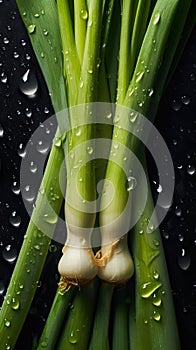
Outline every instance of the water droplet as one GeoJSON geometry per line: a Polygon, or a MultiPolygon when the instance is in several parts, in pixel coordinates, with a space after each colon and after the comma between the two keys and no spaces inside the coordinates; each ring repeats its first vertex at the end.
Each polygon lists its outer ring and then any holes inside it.
{"type": "Polygon", "coordinates": [[[31,202],[34,201],[35,197],[35,193],[33,189],[28,185],[27,185],[22,192],[23,200],[24,198],[27,202],[31,202]]]}
{"type": "Polygon", "coordinates": [[[16,60],[19,56],[19,53],[16,51],[14,51],[13,56],[16,60]]]}
{"type": "Polygon", "coordinates": [[[9,44],[9,39],[6,37],[5,36],[3,40],[4,44],[9,44]]]}
{"type": "Polygon", "coordinates": [[[49,250],[51,253],[55,253],[57,250],[57,249],[56,245],[52,244],[51,244],[49,248],[49,250]]]}
{"type": "Polygon", "coordinates": [[[181,100],[184,105],[189,105],[190,101],[190,97],[185,95],[181,97],[181,100]]]}
{"type": "Polygon", "coordinates": [[[133,111],[130,113],[129,120],[132,124],[133,123],[135,122],[138,116],[138,113],[133,111]]]}
{"type": "Polygon", "coordinates": [[[41,54],[41,58],[44,58],[45,57],[44,52],[41,52],[40,56],[41,54]]]}
{"type": "Polygon", "coordinates": [[[148,91],[148,96],[151,97],[154,93],[154,92],[153,88],[149,88],[148,91]]]}
{"type": "Polygon", "coordinates": [[[6,82],[7,84],[8,79],[6,74],[3,72],[1,74],[1,82],[5,84],[6,82]]]}
{"type": "Polygon", "coordinates": [[[158,280],[160,276],[158,272],[155,270],[153,272],[153,278],[157,280],[158,280]]]}
{"type": "Polygon", "coordinates": [[[119,148],[119,144],[116,142],[114,142],[113,145],[114,149],[118,150],[117,149],[119,148]]]}
{"type": "Polygon", "coordinates": [[[89,74],[93,74],[93,69],[89,69],[88,72],[89,74]]]}
{"type": "Polygon", "coordinates": [[[43,33],[46,37],[48,35],[48,31],[45,29],[44,28],[43,33]]]}
{"type": "Polygon", "coordinates": [[[136,79],[136,83],[140,82],[142,79],[144,75],[144,71],[140,72],[136,74],[137,78],[136,79]]]}
{"type": "Polygon", "coordinates": [[[179,241],[182,242],[184,241],[184,236],[181,234],[179,234],[178,237],[179,241]]]}
{"type": "Polygon", "coordinates": [[[32,173],[36,173],[38,168],[37,169],[37,165],[32,161],[30,164],[30,170],[32,173]]]}
{"type": "Polygon", "coordinates": [[[38,152],[42,154],[46,154],[47,153],[49,149],[49,145],[44,143],[41,141],[39,141],[37,147],[36,148],[38,152]]]}
{"type": "Polygon", "coordinates": [[[45,221],[50,224],[55,224],[57,222],[58,216],[57,217],[56,213],[52,212],[54,213],[46,214],[44,214],[44,221],[45,221]]]}
{"type": "Polygon", "coordinates": [[[36,29],[36,25],[34,24],[30,24],[32,25],[29,25],[27,29],[28,29],[29,34],[33,34],[34,33],[36,29]]]}
{"type": "Polygon", "coordinates": [[[9,244],[10,245],[7,245],[3,251],[2,256],[3,254],[3,257],[7,262],[12,263],[16,260],[17,256],[17,252],[15,248],[11,248],[13,247],[9,244]]]}
{"type": "Polygon", "coordinates": [[[11,301],[11,308],[14,310],[18,310],[20,306],[19,300],[17,298],[13,297],[11,301]]]}
{"type": "Polygon", "coordinates": [[[154,25],[155,25],[159,23],[161,17],[160,12],[158,12],[154,15],[153,24],[154,25]]]}
{"type": "Polygon", "coordinates": [[[175,211],[176,216],[180,217],[182,213],[182,211],[180,207],[176,206],[175,211]]]}
{"type": "Polygon", "coordinates": [[[165,239],[169,239],[169,235],[166,231],[162,230],[162,234],[165,239]]]}
{"type": "Polygon", "coordinates": [[[188,252],[183,248],[178,256],[178,259],[177,259],[179,267],[183,270],[184,270],[184,271],[188,269],[191,263],[191,257],[189,253],[190,252],[188,252]]]}
{"type": "Polygon", "coordinates": [[[175,98],[172,102],[172,109],[175,111],[179,111],[180,110],[182,106],[181,101],[175,100],[175,98]]]}
{"type": "Polygon", "coordinates": [[[155,306],[160,307],[162,303],[162,299],[154,293],[153,295],[153,299],[152,304],[155,306]]]}
{"type": "Polygon", "coordinates": [[[11,224],[15,227],[19,227],[21,223],[21,217],[18,215],[17,215],[16,211],[13,211],[9,217],[9,220],[11,224]]]}
{"type": "Polygon", "coordinates": [[[26,154],[26,152],[25,145],[23,145],[22,143],[20,144],[19,145],[17,152],[20,157],[24,158],[26,154]]]}
{"type": "Polygon", "coordinates": [[[5,290],[5,286],[2,280],[0,280],[0,295],[2,295],[3,294],[5,290]]]}
{"type": "Polygon", "coordinates": [[[130,191],[136,188],[137,184],[137,180],[133,177],[131,176],[129,177],[128,178],[128,184],[127,191],[130,191]]]}
{"type": "Polygon", "coordinates": [[[13,182],[13,184],[11,188],[12,192],[17,195],[20,193],[20,184],[16,183],[18,182],[13,182]]]}
{"type": "Polygon", "coordinates": [[[6,317],[4,320],[4,324],[6,327],[10,327],[11,323],[6,317]]]}
{"type": "Polygon", "coordinates": [[[149,282],[143,283],[140,290],[140,294],[142,298],[149,298],[156,290],[162,286],[162,284],[160,282],[156,281],[152,282],[149,282]]]}
{"type": "Polygon", "coordinates": [[[72,344],[76,344],[78,340],[77,339],[77,338],[74,333],[73,330],[70,334],[69,338],[69,342],[72,344]]]}
{"type": "Polygon", "coordinates": [[[4,130],[1,124],[0,125],[0,137],[3,137],[4,133],[4,130]]]}
{"type": "Polygon", "coordinates": [[[81,87],[79,88],[83,88],[84,84],[85,83],[81,80],[79,86],[81,87]]]}
{"type": "Polygon", "coordinates": [[[108,113],[107,115],[106,113],[106,118],[109,119],[113,118],[112,117],[112,113],[108,113]]]}
{"type": "MultiPolygon", "coordinates": [[[[147,233],[149,233],[153,232],[154,228],[154,226],[152,222],[149,222],[147,227],[147,231],[146,229],[147,233]]],[[[153,243],[154,243],[154,242],[153,241],[153,243]]]]}
{"type": "Polygon", "coordinates": [[[29,118],[32,116],[32,110],[28,108],[26,108],[25,111],[26,116],[29,118]]]}
{"type": "Polygon", "coordinates": [[[80,12],[80,15],[81,19],[86,20],[87,20],[88,16],[88,12],[84,9],[83,8],[80,12]]]}
{"type": "Polygon", "coordinates": [[[195,74],[193,73],[190,74],[190,79],[191,81],[195,81],[195,74]]]}
{"type": "Polygon", "coordinates": [[[38,82],[35,73],[29,69],[28,69],[22,77],[20,82],[19,87],[22,93],[27,96],[31,98],[35,97],[35,95],[38,89],[38,82]]]}
{"type": "Polygon", "coordinates": [[[87,149],[87,153],[90,155],[92,155],[94,151],[93,148],[94,147],[88,146],[87,149]]]}
{"type": "Polygon", "coordinates": [[[195,172],[195,167],[191,165],[188,165],[187,170],[187,171],[189,175],[193,175],[195,172]]]}
{"type": "Polygon", "coordinates": [[[60,147],[62,142],[62,141],[60,137],[55,137],[54,141],[54,145],[57,147],[60,147]]]}
{"type": "Polygon", "coordinates": [[[49,109],[46,107],[44,107],[44,113],[47,114],[49,113],[49,109]]]}
{"type": "Polygon", "coordinates": [[[154,311],[153,314],[153,319],[158,322],[161,320],[161,316],[160,313],[159,313],[156,311],[154,311]]]}

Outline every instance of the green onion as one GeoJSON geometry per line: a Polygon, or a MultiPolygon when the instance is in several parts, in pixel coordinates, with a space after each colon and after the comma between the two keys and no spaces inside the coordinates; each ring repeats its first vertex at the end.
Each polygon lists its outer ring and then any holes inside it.
{"type": "MultiPolygon", "coordinates": [[[[1,345],[3,349],[9,346],[11,350],[13,349],[26,317],[36,290],[38,281],[45,261],[50,243],[50,239],[55,228],[55,223],[58,219],[53,220],[54,224],[49,223],[50,219],[50,215],[48,215],[48,223],[43,219],[46,211],[51,186],[59,199],[55,201],[51,201],[51,206],[58,216],[62,203],[62,193],[58,181],[60,168],[64,159],[63,149],[53,144],[50,156],[48,160],[45,172],[36,203],[24,240],[5,298],[1,311],[0,325],[1,345]],[[39,230],[40,226],[45,228],[45,232],[39,230]],[[45,234],[48,230],[48,236],[45,234]]],[[[61,61],[61,48],[56,9],[53,1],[40,0],[39,3],[32,2],[28,3],[22,0],[18,0],[18,5],[26,27],[30,32],[30,36],[36,55],[41,67],[50,92],[53,105],[56,112],[60,111],[67,107],[65,89],[61,61]],[[45,15],[40,14],[39,18],[33,15],[39,13],[41,8],[45,15]],[[46,28],[48,31],[48,37],[44,35],[46,28]],[[54,49],[54,54],[51,54],[51,45],[54,49]],[[30,31],[33,24],[34,31],[30,31]],[[40,55],[44,51],[44,58],[40,55]]],[[[59,130],[55,137],[60,137],[59,130]]]]}

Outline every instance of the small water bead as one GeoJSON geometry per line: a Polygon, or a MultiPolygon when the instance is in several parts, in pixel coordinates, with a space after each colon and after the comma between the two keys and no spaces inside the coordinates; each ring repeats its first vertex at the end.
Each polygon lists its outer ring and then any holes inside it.
{"type": "Polygon", "coordinates": [[[158,322],[161,320],[161,316],[159,312],[155,311],[153,313],[153,319],[158,322]]]}
{"type": "Polygon", "coordinates": [[[153,88],[149,88],[148,91],[148,96],[151,97],[154,93],[154,92],[153,88]]]}
{"type": "Polygon", "coordinates": [[[29,118],[32,116],[32,110],[28,108],[26,108],[25,111],[26,116],[29,118]]]}
{"type": "MultiPolygon", "coordinates": [[[[154,238],[153,243],[155,247],[159,247],[160,243],[156,238],[155,240],[154,238]]],[[[153,226],[153,228],[154,228],[154,227],[153,226]]]]}
{"type": "Polygon", "coordinates": [[[14,310],[18,310],[20,306],[20,302],[19,301],[17,298],[13,297],[11,300],[11,308],[14,310]]]}
{"type": "Polygon", "coordinates": [[[9,39],[6,37],[5,36],[3,40],[4,44],[9,44],[10,40],[9,42],[9,39]]]}
{"type": "Polygon", "coordinates": [[[62,144],[62,139],[59,137],[55,137],[54,141],[54,145],[57,147],[60,147],[62,144]]]}
{"type": "Polygon", "coordinates": [[[80,15],[81,19],[86,20],[87,20],[88,16],[88,12],[84,9],[83,8],[80,12],[80,15]]]}
{"type": "Polygon", "coordinates": [[[175,211],[176,216],[180,217],[182,213],[182,211],[180,207],[176,206],[175,211]]]}
{"type": "Polygon", "coordinates": [[[4,130],[1,124],[0,125],[0,137],[3,137],[4,133],[4,130]]]}
{"type": "Polygon", "coordinates": [[[36,147],[37,151],[42,154],[46,154],[47,153],[49,149],[49,145],[46,143],[42,143],[44,142],[40,140],[38,143],[38,145],[36,147]]]}
{"type": "Polygon", "coordinates": [[[3,294],[5,290],[5,286],[2,280],[0,280],[0,295],[2,295],[3,294]]]}
{"type": "Polygon", "coordinates": [[[76,136],[80,136],[81,134],[81,128],[77,127],[75,133],[76,136]]]}
{"type": "Polygon", "coordinates": [[[29,34],[31,34],[35,33],[36,27],[36,25],[34,24],[30,24],[32,25],[29,25],[27,29],[29,34]]]}
{"type": "Polygon", "coordinates": [[[181,234],[179,234],[178,237],[179,241],[182,242],[184,241],[184,236],[181,234]]]}
{"type": "Polygon", "coordinates": [[[153,25],[157,25],[159,22],[161,18],[161,16],[160,12],[158,12],[154,15],[153,24],[153,25]]]}
{"type": "Polygon", "coordinates": [[[17,215],[16,211],[13,211],[9,217],[9,222],[15,227],[19,227],[21,223],[21,217],[18,215],[17,215]]]}
{"type": "Polygon", "coordinates": [[[128,192],[136,188],[137,184],[137,182],[136,178],[135,178],[131,176],[127,178],[128,182],[127,192],[128,190],[128,192]]]}
{"type": "Polygon", "coordinates": [[[181,100],[184,105],[189,105],[189,104],[191,100],[189,96],[187,96],[185,95],[181,97],[181,100]]]}
{"type": "Polygon", "coordinates": [[[190,74],[190,79],[191,81],[195,81],[196,77],[195,79],[195,74],[193,73],[190,74]]]}
{"type": "Polygon", "coordinates": [[[90,155],[92,155],[94,151],[93,148],[94,147],[88,146],[87,149],[87,153],[90,155]]]}
{"type": "Polygon", "coordinates": [[[133,123],[135,122],[138,116],[138,113],[137,112],[133,112],[133,111],[130,113],[129,120],[132,124],[133,123]]]}
{"type": "Polygon", "coordinates": [[[24,73],[24,74],[21,79],[21,81],[19,85],[19,87],[22,93],[30,98],[34,97],[38,89],[38,82],[35,73],[29,69],[24,73]]]}
{"type": "Polygon", "coordinates": [[[24,199],[28,202],[33,202],[35,198],[35,193],[33,189],[28,185],[27,185],[22,192],[23,199],[24,199]]]}
{"type": "Polygon", "coordinates": [[[14,194],[18,195],[20,192],[20,184],[16,182],[13,182],[11,189],[14,194]]]}
{"type": "Polygon", "coordinates": [[[144,71],[140,72],[139,72],[135,75],[137,76],[136,81],[136,83],[140,82],[142,79],[144,75],[144,71]]]}
{"type": "Polygon", "coordinates": [[[1,82],[5,84],[7,83],[8,79],[7,74],[6,76],[5,72],[2,72],[1,75],[1,82]]]}
{"type": "Polygon", "coordinates": [[[161,296],[159,296],[154,293],[153,295],[153,299],[152,304],[157,307],[160,307],[162,303],[162,299],[159,297],[161,296]]]}
{"type": "Polygon", "coordinates": [[[3,257],[7,262],[12,263],[16,260],[17,256],[17,252],[15,248],[11,248],[13,247],[11,245],[7,245],[3,251],[2,254],[3,257]]]}
{"type": "Polygon", "coordinates": [[[187,171],[189,175],[193,175],[195,172],[195,167],[192,165],[188,165],[187,170],[187,171]]]}
{"type": "Polygon", "coordinates": [[[153,272],[153,278],[156,280],[158,280],[160,276],[158,272],[155,270],[153,272]]]}
{"type": "Polygon", "coordinates": [[[13,56],[15,59],[19,58],[20,54],[19,56],[19,53],[16,51],[13,52],[13,56]]]}
{"type": "Polygon", "coordinates": [[[38,168],[36,164],[32,161],[31,161],[30,165],[30,169],[29,167],[31,173],[36,173],[38,168]]]}
{"type": "Polygon", "coordinates": [[[10,327],[11,324],[10,319],[9,321],[6,317],[4,320],[4,324],[6,327],[10,327]]]}
{"type": "Polygon", "coordinates": [[[49,113],[49,109],[46,107],[44,107],[44,113],[47,114],[49,113]]]}
{"type": "Polygon", "coordinates": [[[179,267],[183,270],[185,271],[190,267],[191,261],[191,257],[189,252],[188,252],[183,248],[179,254],[177,259],[179,267]]]}
{"type": "Polygon", "coordinates": [[[58,218],[57,214],[54,212],[53,213],[45,214],[44,215],[44,221],[50,224],[55,224],[57,222],[58,218]]]}
{"type": "MultiPolygon", "coordinates": [[[[150,222],[149,221],[147,228],[147,233],[149,233],[153,232],[154,228],[154,224],[150,222]]],[[[153,242],[154,244],[154,241],[153,242]]]]}
{"type": "Polygon", "coordinates": [[[76,338],[75,334],[73,330],[70,334],[69,338],[69,342],[72,344],[76,344],[78,341],[77,336],[76,338]]]}
{"type": "Polygon", "coordinates": [[[175,111],[179,111],[181,109],[182,105],[181,101],[175,100],[175,98],[172,102],[172,109],[175,111]]]}
{"type": "Polygon", "coordinates": [[[149,282],[143,283],[140,290],[140,294],[142,298],[147,298],[151,297],[154,292],[162,286],[162,284],[160,282],[156,281],[152,282],[149,282]]]}
{"type": "Polygon", "coordinates": [[[46,37],[48,35],[48,31],[49,30],[45,29],[44,28],[43,33],[46,37]]]}
{"type": "Polygon", "coordinates": [[[20,144],[19,145],[17,152],[20,157],[24,158],[26,154],[26,152],[25,145],[23,145],[22,143],[20,144]]]}
{"type": "Polygon", "coordinates": [[[40,56],[41,54],[41,58],[44,58],[45,57],[44,52],[41,52],[40,56]]]}

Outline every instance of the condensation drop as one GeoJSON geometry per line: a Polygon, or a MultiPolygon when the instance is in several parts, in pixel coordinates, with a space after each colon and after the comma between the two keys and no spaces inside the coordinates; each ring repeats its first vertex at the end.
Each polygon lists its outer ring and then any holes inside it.
{"type": "Polygon", "coordinates": [[[154,15],[153,24],[154,25],[155,25],[159,23],[161,17],[160,12],[158,12],[154,15]]]}
{"type": "Polygon", "coordinates": [[[37,169],[37,165],[32,161],[31,160],[30,167],[31,168],[29,168],[31,172],[32,173],[36,173],[38,168],[37,169]]]}
{"type": "Polygon", "coordinates": [[[16,183],[18,182],[13,182],[12,186],[11,187],[12,192],[17,195],[20,193],[20,184],[16,183]]]}
{"type": "Polygon", "coordinates": [[[32,70],[28,69],[22,77],[22,78],[19,84],[19,87],[22,93],[30,98],[36,97],[35,96],[35,95],[38,89],[38,82],[35,74],[32,70]]]}
{"type": "Polygon", "coordinates": [[[182,105],[181,101],[175,100],[175,98],[172,102],[172,109],[175,111],[179,111],[181,109],[182,105]]]}
{"type": "Polygon", "coordinates": [[[45,143],[44,143],[41,141],[39,141],[37,147],[36,148],[38,152],[42,154],[46,154],[47,153],[49,149],[49,145],[45,143]]]}
{"type": "Polygon", "coordinates": [[[69,342],[72,344],[76,344],[78,340],[77,339],[77,338],[74,333],[73,330],[70,334],[69,338],[69,342]]]}
{"type": "Polygon", "coordinates": [[[33,34],[34,33],[36,29],[36,25],[34,24],[30,24],[32,25],[29,25],[27,29],[28,29],[29,34],[33,34]]]}
{"type": "Polygon", "coordinates": [[[9,222],[15,227],[19,227],[21,223],[21,217],[18,215],[17,215],[16,211],[13,211],[11,215],[9,217],[9,222]]]}
{"type": "Polygon", "coordinates": [[[35,193],[33,189],[28,185],[23,189],[22,193],[23,199],[24,199],[28,202],[33,202],[35,198],[35,193]]]}
{"type": "Polygon", "coordinates": [[[140,292],[142,298],[149,298],[156,290],[162,286],[162,284],[160,282],[156,281],[152,282],[149,282],[143,283],[141,287],[140,292]]]}
{"type": "Polygon", "coordinates": [[[181,251],[178,256],[178,259],[177,259],[179,267],[183,270],[184,270],[184,271],[188,269],[191,263],[191,257],[189,252],[187,252],[184,248],[182,249],[181,250],[181,251]]]}
{"type": "Polygon", "coordinates": [[[175,211],[176,216],[180,217],[182,213],[182,211],[180,207],[176,206],[175,211]]]}
{"type": "Polygon", "coordinates": [[[161,316],[159,312],[155,311],[153,313],[153,319],[158,322],[161,320],[161,316]]]}
{"type": "Polygon", "coordinates": [[[4,133],[4,130],[1,124],[0,125],[0,137],[3,137],[4,133]]]}
{"type": "Polygon", "coordinates": [[[19,145],[17,152],[20,157],[24,158],[26,154],[26,152],[25,145],[23,145],[22,143],[20,144],[19,145]]]}
{"type": "Polygon", "coordinates": [[[133,112],[133,111],[130,113],[129,120],[132,124],[133,123],[135,122],[138,116],[138,113],[137,112],[133,112]]]}
{"type": "Polygon", "coordinates": [[[0,295],[2,295],[3,294],[5,290],[5,286],[2,280],[0,280],[0,295]]]}
{"type": "Polygon", "coordinates": [[[7,262],[12,263],[16,260],[17,256],[17,252],[15,248],[11,248],[13,247],[11,245],[7,245],[3,251],[2,254],[3,257],[7,262]]]}
{"type": "Polygon", "coordinates": [[[181,100],[184,105],[189,105],[190,101],[190,97],[185,95],[181,97],[181,100]]]}
{"type": "Polygon", "coordinates": [[[94,150],[93,151],[93,147],[89,146],[87,148],[87,152],[89,155],[93,154],[94,150]]]}
{"type": "Polygon", "coordinates": [[[84,9],[83,8],[80,12],[80,16],[83,20],[87,20],[88,16],[88,12],[84,9]]]}
{"type": "Polygon", "coordinates": [[[137,180],[133,177],[131,176],[129,177],[128,178],[128,184],[127,191],[130,191],[136,188],[137,184],[137,180]]]}
{"type": "Polygon", "coordinates": [[[195,167],[191,165],[188,165],[187,170],[187,171],[189,175],[193,175],[195,172],[195,167]]]}

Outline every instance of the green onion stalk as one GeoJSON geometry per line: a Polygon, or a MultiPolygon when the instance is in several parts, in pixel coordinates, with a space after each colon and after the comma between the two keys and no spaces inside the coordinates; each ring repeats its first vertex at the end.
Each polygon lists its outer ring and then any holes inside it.
{"type": "MultiPolygon", "coordinates": [[[[134,0],[113,1],[53,0],[26,1],[17,0],[19,10],[31,40],[32,45],[46,81],[54,109],[56,113],[69,107],[69,121],[61,120],[62,124],[70,125],[70,130],[62,130],[60,123],[56,134],[34,209],[1,311],[0,325],[1,349],[13,349],[22,328],[35,293],[58,217],[65,196],[65,218],[67,229],[67,237],[58,267],[61,278],[55,298],[37,349],[68,349],[74,347],[83,350],[109,349],[111,343],[113,349],[118,349],[124,343],[124,349],[143,349],[145,340],[145,348],[150,350],[166,348],[170,350],[179,349],[178,335],[167,270],[159,230],[154,228],[157,223],[151,223],[151,232],[149,232],[149,222],[153,207],[146,167],[144,147],[136,136],[139,129],[145,129],[145,117],[153,122],[161,96],[168,80],[179,48],[179,43],[187,18],[191,18],[191,28],[194,21],[189,11],[193,6],[191,0],[152,1],[134,0]],[[126,169],[137,168],[134,162],[129,162],[127,155],[131,150],[139,159],[146,173],[148,190],[147,203],[142,214],[133,229],[128,235],[131,218],[137,214],[139,203],[133,201],[133,191],[123,167],[126,163],[126,169]],[[94,101],[116,102],[113,131],[111,126],[94,125],[92,118],[94,101]],[[94,141],[96,137],[110,138],[109,162],[92,159],[96,146],[94,141]],[[101,247],[95,256],[91,243],[94,226],[100,224],[101,238],[101,247]],[[96,184],[104,175],[105,181],[103,186],[100,207],[97,208],[96,184]],[[61,193],[59,182],[59,174],[62,163],[64,164],[65,193],[61,193]],[[126,284],[135,271],[135,292],[131,282],[126,284]],[[114,289],[118,285],[127,284],[121,293],[114,289]],[[129,315],[126,306],[126,294],[130,300],[129,315]],[[51,199],[51,186],[56,195],[56,201],[51,199]],[[113,185],[113,197],[111,197],[109,182],[113,185]],[[44,220],[52,215],[53,220],[44,220]],[[103,281],[98,283],[96,275],[103,281]],[[49,210],[48,201],[53,211],[49,210]]],[[[184,29],[186,37],[191,32],[184,29]]]]}

